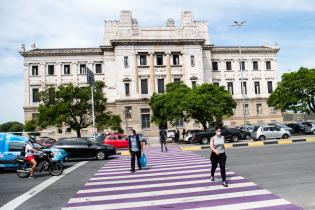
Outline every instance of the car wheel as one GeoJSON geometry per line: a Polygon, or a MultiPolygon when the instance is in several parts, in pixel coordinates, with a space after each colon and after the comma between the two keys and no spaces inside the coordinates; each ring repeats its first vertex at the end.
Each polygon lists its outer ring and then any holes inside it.
{"type": "Polygon", "coordinates": [[[288,139],[289,137],[289,135],[287,134],[285,134],[281,137],[284,139],[288,139]]]}
{"type": "Polygon", "coordinates": [[[238,142],[239,141],[239,137],[237,135],[233,135],[231,139],[232,139],[233,142],[238,142]]]}
{"type": "Polygon", "coordinates": [[[192,144],[192,139],[191,136],[188,140],[188,144],[192,144]]]}
{"type": "Polygon", "coordinates": [[[259,139],[261,141],[263,141],[267,138],[264,136],[260,136],[259,139]]]}
{"type": "Polygon", "coordinates": [[[315,130],[313,130],[313,134],[315,135],[315,130]]]}
{"type": "Polygon", "coordinates": [[[208,139],[205,137],[201,139],[201,144],[208,144],[208,139]]]}
{"type": "Polygon", "coordinates": [[[105,153],[102,151],[98,151],[96,154],[96,158],[99,160],[104,160],[106,157],[105,153]]]}
{"type": "Polygon", "coordinates": [[[251,138],[250,135],[246,135],[246,140],[249,140],[251,138]]]}

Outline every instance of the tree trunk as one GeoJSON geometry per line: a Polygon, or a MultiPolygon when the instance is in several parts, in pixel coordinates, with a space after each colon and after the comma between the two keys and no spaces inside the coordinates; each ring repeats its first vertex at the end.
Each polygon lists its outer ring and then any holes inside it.
{"type": "Polygon", "coordinates": [[[76,130],[77,136],[77,137],[81,137],[81,134],[80,129],[78,129],[76,130]]]}

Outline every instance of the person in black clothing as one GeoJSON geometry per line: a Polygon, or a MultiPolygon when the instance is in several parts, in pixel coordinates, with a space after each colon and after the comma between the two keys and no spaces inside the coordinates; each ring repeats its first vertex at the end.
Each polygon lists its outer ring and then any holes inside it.
{"type": "Polygon", "coordinates": [[[182,132],[183,140],[185,137],[186,132],[184,128],[182,132]]]}
{"type": "Polygon", "coordinates": [[[139,135],[137,135],[135,130],[132,130],[130,134],[131,134],[128,138],[129,147],[129,151],[131,156],[131,172],[135,172],[135,160],[137,156],[137,162],[139,170],[142,170],[141,165],[139,159],[140,161],[142,151],[143,149],[142,144],[140,141],[139,135]]]}
{"type": "Polygon", "coordinates": [[[180,133],[179,130],[176,130],[175,137],[175,142],[178,142],[179,140],[180,133]]]}
{"type": "Polygon", "coordinates": [[[159,132],[161,147],[161,152],[163,152],[163,144],[165,148],[166,153],[167,152],[166,141],[167,137],[167,133],[165,129],[163,128],[161,128],[159,132]]]}

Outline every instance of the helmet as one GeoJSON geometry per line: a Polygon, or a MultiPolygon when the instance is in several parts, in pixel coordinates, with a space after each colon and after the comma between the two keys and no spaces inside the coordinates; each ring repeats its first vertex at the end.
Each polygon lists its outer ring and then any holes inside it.
{"type": "Polygon", "coordinates": [[[36,137],[34,136],[30,136],[29,138],[29,142],[33,144],[34,143],[36,143],[36,137]]]}

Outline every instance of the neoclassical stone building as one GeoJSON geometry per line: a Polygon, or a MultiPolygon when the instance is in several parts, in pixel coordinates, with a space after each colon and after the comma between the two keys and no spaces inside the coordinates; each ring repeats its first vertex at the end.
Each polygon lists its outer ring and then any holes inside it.
{"type": "MultiPolygon", "coordinates": [[[[104,41],[101,46],[93,48],[69,48],[43,49],[35,48],[28,50],[23,49],[19,52],[24,58],[25,92],[24,113],[26,121],[36,117],[37,108],[39,104],[37,93],[48,85],[57,85],[71,83],[78,85],[86,85],[86,68],[91,69],[95,74],[95,79],[104,81],[106,85],[104,92],[108,100],[108,108],[115,113],[120,115],[123,121],[123,128],[133,128],[148,135],[153,135],[157,133],[157,127],[150,122],[150,109],[147,101],[154,92],[163,93],[168,82],[181,81],[191,87],[205,83],[214,83],[225,87],[232,94],[238,105],[234,116],[225,120],[225,124],[229,126],[241,125],[243,121],[240,62],[239,50],[237,46],[216,46],[209,42],[208,22],[195,20],[191,12],[182,12],[181,26],[175,26],[173,18],[168,19],[164,27],[140,27],[130,11],[121,11],[119,20],[111,21],[105,21],[104,28],[104,41]]],[[[267,98],[276,87],[277,63],[278,47],[258,46],[241,46],[246,118],[248,123],[265,123],[282,121],[281,113],[267,106],[267,98]]],[[[199,125],[192,123],[188,125],[179,121],[177,127],[184,128],[194,127],[199,125]]],[[[91,131],[86,129],[85,133],[91,131]]]]}

